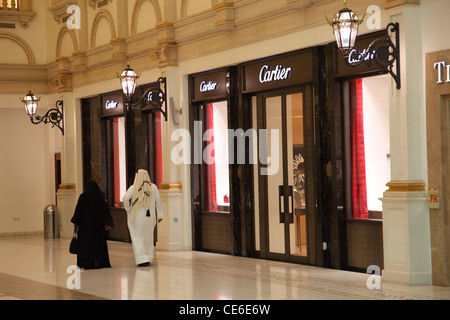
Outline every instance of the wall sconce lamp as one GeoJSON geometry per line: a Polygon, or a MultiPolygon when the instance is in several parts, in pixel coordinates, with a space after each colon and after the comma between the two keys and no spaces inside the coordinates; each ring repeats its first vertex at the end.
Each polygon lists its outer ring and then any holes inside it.
{"type": "Polygon", "coordinates": [[[129,62],[128,65],[118,77],[120,79],[126,101],[127,108],[134,108],[139,107],[142,109],[148,110],[152,112],[161,112],[167,122],[167,98],[166,93],[167,89],[166,78],[162,77],[158,79],[159,87],[153,87],[148,89],[141,98],[135,96],[135,92],[137,85],[137,81],[140,77],[130,66],[129,62]]]}
{"type": "Polygon", "coordinates": [[[375,64],[379,66],[382,71],[387,72],[392,76],[396,83],[397,89],[401,89],[400,66],[400,54],[399,31],[399,23],[389,23],[386,28],[386,36],[375,40],[370,44],[368,48],[362,51],[354,48],[359,26],[364,21],[364,17],[360,20],[355,13],[347,7],[347,0],[344,0],[344,8],[337,13],[331,21],[327,18],[328,23],[332,26],[338,47],[345,59],[346,64],[351,67],[356,67],[365,62],[369,67],[375,64]],[[391,34],[395,35],[395,45],[391,39],[391,34]],[[396,69],[394,73],[394,62],[396,65],[396,69]]]}
{"type": "Polygon", "coordinates": [[[57,100],[55,108],[48,110],[46,114],[43,116],[36,115],[38,104],[41,99],[32,94],[30,90],[29,92],[24,98],[20,98],[23,103],[24,103],[27,114],[30,118],[31,122],[36,125],[42,123],[47,124],[51,123],[52,127],[58,127],[64,136],[64,120],[63,111],[64,109],[62,100],[57,100]]]}

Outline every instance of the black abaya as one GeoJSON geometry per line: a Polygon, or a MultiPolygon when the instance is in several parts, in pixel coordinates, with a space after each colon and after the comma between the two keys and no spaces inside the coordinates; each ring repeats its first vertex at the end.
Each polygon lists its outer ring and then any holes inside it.
{"type": "Polygon", "coordinates": [[[107,237],[106,226],[113,227],[113,220],[103,194],[96,182],[90,181],[86,186],[85,192],[79,197],[75,212],[71,222],[78,226],[78,245],[77,264],[79,268],[90,269],[111,268],[110,264],[107,243],[107,237]]]}

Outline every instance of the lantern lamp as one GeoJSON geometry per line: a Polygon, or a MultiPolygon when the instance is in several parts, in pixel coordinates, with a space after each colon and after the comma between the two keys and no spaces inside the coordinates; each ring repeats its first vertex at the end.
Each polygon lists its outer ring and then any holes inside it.
{"type": "Polygon", "coordinates": [[[40,116],[36,114],[37,112],[38,103],[40,102],[40,98],[38,98],[30,91],[25,97],[19,99],[24,103],[27,115],[29,116],[32,123],[36,125],[42,123],[46,124],[50,124],[54,127],[58,127],[64,136],[64,128],[63,105],[63,101],[61,100],[57,101],[55,108],[49,109],[44,116],[40,116]]]}
{"type": "Polygon", "coordinates": [[[332,21],[327,21],[333,28],[334,33],[339,50],[343,53],[344,57],[348,57],[349,53],[353,50],[355,44],[356,38],[358,32],[359,26],[364,21],[364,17],[361,19],[359,19],[355,12],[347,7],[347,2],[348,1],[344,0],[344,8],[337,13],[334,17],[332,21]]]}
{"type": "Polygon", "coordinates": [[[369,67],[376,64],[383,72],[388,73],[392,76],[396,83],[397,89],[401,89],[399,27],[399,23],[389,23],[386,28],[386,36],[373,40],[367,49],[360,50],[355,48],[356,37],[358,33],[359,25],[364,21],[364,17],[360,20],[355,13],[347,7],[347,0],[344,0],[344,8],[337,13],[331,21],[327,18],[328,23],[332,26],[338,49],[342,52],[346,64],[351,67],[357,67],[364,63],[369,67]],[[395,44],[391,38],[395,38],[395,44]]]}
{"type": "Polygon", "coordinates": [[[139,79],[139,75],[137,75],[135,71],[131,68],[129,62],[127,68],[123,70],[123,71],[119,77],[122,85],[123,91],[127,99],[130,99],[134,94],[136,89],[137,79],[139,79]]]}
{"type": "Polygon", "coordinates": [[[32,117],[36,114],[38,102],[40,101],[40,98],[37,98],[30,90],[29,93],[23,98],[21,98],[21,101],[24,103],[27,115],[28,115],[31,117],[32,117]]]}
{"type": "Polygon", "coordinates": [[[166,90],[167,92],[166,78],[162,77],[158,79],[158,85],[152,86],[148,89],[146,91],[142,97],[136,97],[135,93],[137,85],[137,81],[140,77],[130,66],[129,62],[127,68],[122,71],[121,75],[118,75],[119,80],[120,79],[127,107],[127,109],[139,107],[144,110],[152,112],[161,112],[167,122],[167,101],[166,90]]]}

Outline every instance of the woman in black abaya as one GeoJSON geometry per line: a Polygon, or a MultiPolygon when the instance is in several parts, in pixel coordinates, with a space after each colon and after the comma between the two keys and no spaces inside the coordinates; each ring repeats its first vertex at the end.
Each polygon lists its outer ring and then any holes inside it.
{"type": "Polygon", "coordinates": [[[95,181],[89,181],[86,186],[84,193],[80,195],[75,211],[74,215],[71,221],[74,225],[78,226],[78,243],[77,264],[79,268],[90,269],[111,268],[110,264],[107,243],[107,230],[114,226],[110,212],[103,193],[100,189],[95,181]]]}

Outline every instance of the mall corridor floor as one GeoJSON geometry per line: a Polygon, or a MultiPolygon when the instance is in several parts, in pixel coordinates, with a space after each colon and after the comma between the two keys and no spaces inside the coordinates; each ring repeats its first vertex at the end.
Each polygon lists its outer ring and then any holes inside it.
{"type": "Polygon", "coordinates": [[[380,289],[369,289],[367,285],[368,274],[341,271],[277,262],[197,252],[156,252],[156,259],[151,267],[139,268],[135,266],[131,244],[112,242],[108,243],[112,268],[99,270],[82,270],[78,279],[76,272],[72,273],[70,267],[76,263],[76,257],[68,253],[69,239],[45,240],[37,235],[32,237],[20,237],[0,238],[0,300],[183,300],[328,300],[450,300],[450,288],[431,286],[422,286],[414,287],[383,283],[380,289]]]}

